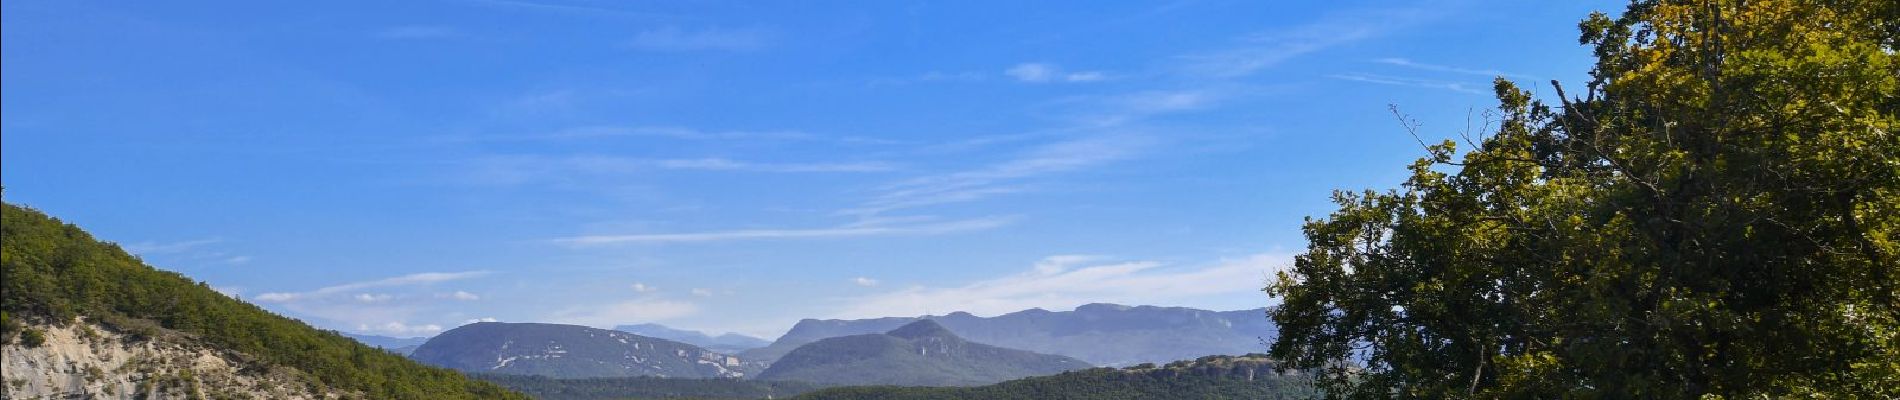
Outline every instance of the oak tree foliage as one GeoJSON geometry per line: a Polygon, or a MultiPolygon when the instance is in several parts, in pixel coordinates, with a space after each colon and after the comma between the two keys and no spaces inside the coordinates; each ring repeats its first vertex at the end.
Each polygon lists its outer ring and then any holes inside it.
{"type": "Polygon", "coordinates": [[[1336,193],[1339,210],[1304,226],[1310,247],[1266,290],[1284,302],[1270,313],[1281,329],[1271,353],[1295,368],[1326,368],[1321,381],[1333,398],[1762,398],[1767,397],[1900,398],[1900,137],[1894,130],[1900,119],[1900,2],[1876,0],[1820,1],[1635,1],[1617,17],[1594,13],[1581,23],[1581,43],[1595,47],[1591,80],[1581,88],[1552,84],[1556,103],[1543,102],[1502,77],[1496,83],[1499,121],[1460,152],[1454,140],[1426,147],[1429,155],[1410,166],[1411,176],[1398,190],[1336,193]]]}

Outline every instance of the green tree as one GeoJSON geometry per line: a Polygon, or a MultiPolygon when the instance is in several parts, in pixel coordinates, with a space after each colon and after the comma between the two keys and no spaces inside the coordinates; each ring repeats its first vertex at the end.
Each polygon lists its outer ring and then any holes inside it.
{"type": "Polygon", "coordinates": [[[1900,136],[1894,131],[1900,110],[1900,1],[1675,1],[1634,1],[1618,18],[1596,13],[1581,23],[1581,42],[1594,47],[1597,62],[1581,98],[1556,90],[1562,104],[1548,105],[1500,78],[1496,85],[1501,122],[1459,154],[1453,141],[1431,146],[1400,190],[1336,193],[1339,211],[1305,225],[1310,248],[1266,290],[1284,302],[1271,313],[1281,330],[1271,352],[1294,368],[1324,368],[1322,382],[1331,398],[1457,397],[1710,398],[1794,397],[1900,398],[1900,136]]]}

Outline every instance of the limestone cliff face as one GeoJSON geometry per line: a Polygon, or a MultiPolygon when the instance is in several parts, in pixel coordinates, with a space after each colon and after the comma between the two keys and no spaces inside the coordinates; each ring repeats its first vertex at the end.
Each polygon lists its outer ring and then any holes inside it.
{"type": "Polygon", "coordinates": [[[83,320],[63,327],[37,324],[26,326],[44,333],[44,344],[28,348],[18,339],[4,346],[4,365],[0,372],[4,377],[4,399],[15,400],[38,399],[289,399],[300,400],[359,398],[328,392],[293,370],[265,367],[246,361],[243,355],[193,344],[174,333],[163,333],[157,338],[139,340],[83,320]]]}

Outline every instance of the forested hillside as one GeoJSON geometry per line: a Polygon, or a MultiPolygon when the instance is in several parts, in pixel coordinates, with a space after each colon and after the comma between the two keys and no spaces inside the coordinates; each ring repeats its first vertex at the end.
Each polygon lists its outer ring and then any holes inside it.
{"type": "Polygon", "coordinates": [[[987,386],[958,388],[873,386],[869,387],[839,387],[812,392],[796,398],[812,400],[984,400],[1007,399],[1069,400],[1188,399],[1312,399],[1318,395],[1305,375],[1277,375],[1274,363],[1259,355],[1242,356],[1211,356],[1189,361],[1181,361],[1158,367],[1148,363],[1123,369],[1097,368],[1015,380],[987,386]]]}
{"type": "Polygon", "coordinates": [[[251,369],[292,369],[310,383],[310,392],[376,399],[526,399],[490,383],[470,379],[450,370],[425,366],[392,353],[361,344],[335,332],[320,330],[229,297],[177,273],[154,269],[114,244],[97,240],[83,230],[28,208],[5,203],[0,228],[0,264],[4,269],[4,283],[0,285],[0,307],[6,314],[5,340],[33,347],[46,333],[31,326],[66,326],[80,317],[142,341],[171,336],[253,358],[251,369]]]}
{"type": "Polygon", "coordinates": [[[679,399],[726,400],[783,398],[817,390],[818,385],[803,382],[744,380],[732,378],[666,378],[649,376],[627,377],[560,379],[543,376],[517,375],[477,374],[475,378],[495,383],[542,400],[612,400],[635,399],[679,399]]]}

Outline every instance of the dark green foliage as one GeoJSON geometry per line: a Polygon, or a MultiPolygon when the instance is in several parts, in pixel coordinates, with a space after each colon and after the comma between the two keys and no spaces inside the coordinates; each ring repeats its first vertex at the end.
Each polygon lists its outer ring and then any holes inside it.
{"type": "Polygon", "coordinates": [[[28,348],[33,348],[38,347],[44,344],[45,340],[44,334],[39,329],[27,328],[22,331],[20,338],[21,345],[28,348]]]}
{"type": "Polygon", "coordinates": [[[157,338],[167,330],[181,332],[204,344],[249,355],[265,365],[295,368],[314,380],[313,385],[356,392],[375,399],[519,399],[524,397],[491,384],[470,379],[449,370],[427,367],[396,355],[363,345],[334,332],[315,329],[296,320],[276,315],[256,306],[226,296],[177,273],[154,269],[111,243],[98,241],[76,226],[63,223],[37,211],[5,203],[0,226],[0,266],[4,267],[4,283],[0,285],[0,308],[13,318],[57,324],[67,323],[80,315],[142,338],[157,338]]]}
{"type": "Polygon", "coordinates": [[[802,346],[780,359],[759,375],[759,379],[801,381],[835,385],[862,385],[963,386],[987,384],[1028,376],[1043,375],[1090,367],[1087,363],[1072,358],[997,347],[963,340],[931,320],[922,320],[898,328],[886,334],[857,335],[825,339],[802,346]]]}
{"type": "Polygon", "coordinates": [[[344,333],[345,336],[356,340],[361,343],[371,346],[393,351],[407,347],[411,348],[421,345],[429,339],[425,337],[406,338],[386,337],[388,336],[354,334],[344,333]]]}
{"type": "Polygon", "coordinates": [[[1240,356],[1213,356],[1185,362],[1178,362],[1164,368],[1097,368],[1015,380],[987,386],[958,388],[934,387],[902,387],[888,386],[831,388],[805,394],[796,399],[827,400],[934,400],[1021,399],[1052,400],[1203,399],[1301,399],[1317,397],[1306,377],[1295,375],[1279,375],[1274,372],[1276,366],[1260,355],[1240,356]]]}
{"type": "Polygon", "coordinates": [[[818,389],[817,385],[802,382],[741,380],[726,378],[701,379],[697,378],[628,377],[602,378],[560,379],[541,376],[479,374],[475,378],[488,381],[542,400],[672,399],[746,399],[785,398],[818,389]]]}
{"type": "Polygon", "coordinates": [[[0,345],[12,343],[13,337],[22,327],[18,322],[13,320],[8,313],[0,310],[0,345]]]}
{"type": "Polygon", "coordinates": [[[741,365],[728,365],[726,357],[689,344],[578,325],[484,322],[461,326],[431,338],[413,351],[409,357],[424,363],[469,372],[527,375],[541,375],[559,378],[654,376],[705,378],[738,376],[741,365]]]}
{"type": "Polygon", "coordinates": [[[1335,366],[1340,359],[1367,359],[1367,369],[1331,368],[1321,382],[1338,398],[1642,398],[1651,399],[1900,398],[1900,129],[1900,3],[1892,0],[1637,0],[1616,17],[1595,13],[1582,23],[1581,41],[1595,49],[1591,81],[1567,95],[1559,86],[1548,104],[1501,77],[1496,83],[1499,123],[1469,139],[1464,154],[1450,140],[1430,147],[1398,191],[1337,194],[1339,211],[1305,226],[1309,247],[1268,291],[1286,300],[1272,314],[1282,333],[1272,355],[1302,369],[1335,366]]]}

